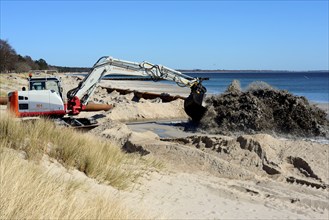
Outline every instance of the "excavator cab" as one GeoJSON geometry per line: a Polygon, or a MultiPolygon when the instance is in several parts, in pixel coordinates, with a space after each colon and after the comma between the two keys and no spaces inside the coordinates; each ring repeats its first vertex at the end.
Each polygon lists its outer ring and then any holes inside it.
{"type": "Polygon", "coordinates": [[[63,94],[63,88],[62,88],[60,80],[56,77],[31,77],[31,75],[28,79],[29,83],[29,90],[51,90],[55,92],[63,99],[62,92],[63,94]]]}
{"type": "Polygon", "coordinates": [[[204,97],[205,99],[205,94],[207,91],[207,89],[201,84],[201,80],[199,83],[194,84],[191,88],[191,92],[189,96],[185,99],[184,104],[184,109],[188,116],[189,115],[191,117],[194,122],[199,122],[205,113],[207,109],[202,105],[203,101],[204,97]]]}

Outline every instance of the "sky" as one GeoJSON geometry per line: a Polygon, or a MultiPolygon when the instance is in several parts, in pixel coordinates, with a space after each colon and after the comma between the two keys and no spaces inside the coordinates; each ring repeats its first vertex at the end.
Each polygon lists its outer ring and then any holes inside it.
{"type": "Polygon", "coordinates": [[[31,56],[35,60],[42,58],[52,65],[78,67],[90,67],[102,56],[111,56],[115,58],[136,62],[148,61],[154,64],[161,64],[174,69],[227,69],[242,70],[246,69],[269,70],[329,70],[328,45],[328,13],[329,9],[328,0],[322,1],[285,1],[281,0],[271,1],[93,1],[27,1],[9,1],[1,0],[1,39],[8,41],[18,54],[31,56]]]}

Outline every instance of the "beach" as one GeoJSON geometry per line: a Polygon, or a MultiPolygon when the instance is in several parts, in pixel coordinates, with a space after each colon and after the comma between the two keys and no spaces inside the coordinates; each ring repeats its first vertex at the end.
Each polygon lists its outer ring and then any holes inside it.
{"type": "MultiPolygon", "coordinates": [[[[110,104],[114,107],[108,111],[82,112],[77,117],[93,117],[98,121],[99,126],[87,132],[96,137],[110,141],[125,152],[154,158],[163,164],[163,168],[145,175],[128,190],[117,190],[105,184],[96,182],[77,171],[72,172],[55,162],[47,162],[40,165],[54,172],[65,173],[71,178],[88,183],[91,189],[90,193],[100,194],[105,197],[109,194],[114,195],[127,207],[133,210],[144,210],[150,218],[179,219],[327,219],[329,214],[329,141],[327,137],[304,137],[286,136],[275,133],[257,133],[253,134],[239,133],[227,135],[219,134],[211,134],[203,130],[189,130],[184,128],[189,119],[184,110],[184,99],[179,99],[169,102],[163,102],[158,99],[134,99],[133,93],[123,95],[116,92],[108,93],[106,88],[127,89],[134,91],[156,93],[167,93],[173,96],[187,97],[190,93],[189,89],[159,82],[145,81],[122,81],[102,80],[90,100],[95,103],[110,104]]],[[[5,92],[18,90],[27,85],[26,77],[2,74],[1,90],[5,92]]],[[[56,74],[61,78],[65,93],[79,84],[83,77],[67,74],[56,74]]],[[[326,112],[328,119],[329,107],[328,103],[313,103],[326,112]]],[[[1,112],[5,111],[5,107],[1,106],[1,112]]]]}

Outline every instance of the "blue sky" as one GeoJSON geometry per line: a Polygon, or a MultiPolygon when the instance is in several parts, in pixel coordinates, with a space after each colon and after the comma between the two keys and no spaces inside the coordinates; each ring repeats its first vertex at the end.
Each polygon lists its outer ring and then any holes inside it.
{"type": "Polygon", "coordinates": [[[51,65],[91,67],[99,57],[106,55],[135,62],[147,61],[157,64],[162,64],[172,68],[191,69],[262,69],[285,70],[329,70],[328,57],[328,1],[25,1],[1,1],[1,39],[8,40],[17,53],[24,55],[29,55],[34,59],[44,58],[51,65]]]}

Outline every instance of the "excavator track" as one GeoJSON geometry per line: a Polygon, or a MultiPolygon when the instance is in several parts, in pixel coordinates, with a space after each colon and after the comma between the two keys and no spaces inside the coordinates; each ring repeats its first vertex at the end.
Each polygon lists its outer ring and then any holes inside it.
{"type": "Polygon", "coordinates": [[[61,126],[82,130],[90,130],[98,126],[99,125],[97,121],[95,119],[89,118],[80,118],[68,117],[65,117],[55,120],[55,123],[61,126]]]}

